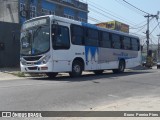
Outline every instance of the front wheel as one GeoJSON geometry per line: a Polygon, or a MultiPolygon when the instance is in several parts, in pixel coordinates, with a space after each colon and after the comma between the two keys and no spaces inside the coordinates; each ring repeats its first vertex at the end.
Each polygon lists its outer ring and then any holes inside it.
{"type": "Polygon", "coordinates": [[[76,60],[76,61],[73,62],[72,67],[72,72],[69,73],[71,77],[80,77],[82,73],[82,69],[83,67],[81,63],[82,62],[80,62],[76,60]]]}
{"type": "Polygon", "coordinates": [[[51,73],[46,73],[46,74],[49,78],[53,78],[57,76],[58,74],[59,73],[55,73],[49,72],[51,73]]]}

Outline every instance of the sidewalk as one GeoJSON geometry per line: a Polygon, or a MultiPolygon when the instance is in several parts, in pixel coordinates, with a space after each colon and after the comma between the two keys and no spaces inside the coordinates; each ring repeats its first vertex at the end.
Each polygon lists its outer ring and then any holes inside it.
{"type": "MultiPolygon", "coordinates": [[[[27,77],[39,77],[43,76],[44,77],[43,75],[38,75],[34,74],[30,75],[31,74],[25,74],[20,71],[20,68],[0,68],[0,80],[10,80],[21,79],[25,79],[27,77]]],[[[130,69],[126,69],[126,71],[130,71],[135,70],[139,71],[140,70],[150,70],[148,69],[147,68],[142,66],[140,66],[130,69]]],[[[91,72],[85,72],[82,74],[94,74],[91,72]]],[[[62,74],[64,73],[60,74],[61,77],[63,75],[66,76],[66,74],[62,74]]],[[[154,69],[156,69],[156,67],[151,68],[154,69]]]]}
{"type": "Polygon", "coordinates": [[[23,77],[19,77],[18,78],[18,73],[19,75],[20,76],[21,72],[20,74],[20,68],[0,68],[0,80],[10,80],[21,79],[25,79],[23,77]]]}

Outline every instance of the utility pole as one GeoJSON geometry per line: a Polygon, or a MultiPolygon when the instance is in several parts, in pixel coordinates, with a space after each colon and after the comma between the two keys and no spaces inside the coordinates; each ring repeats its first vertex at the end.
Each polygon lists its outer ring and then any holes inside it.
{"type": "Polygon", "coordinates": [[[158,36],[158,46],[157,57],[157,61],[159,61],[160,59],[160,35],[156,35],[158,36]]]}
{"type": "MultiPolygon", "coordinates": [[[[152,18],[156,17],[156,19],[158,15],[151,15],[149,14],[143,17],[147,18],[147,29],[146,34],[147,42],[146,40],[147,46],[147,54],[148,56],[149,49],[149,45],[150,41],[149,43],[150,36],[149,38],[150,34],[149,27],[150,22],[150,18],[152,18]]],[[[158,14],[159,14],[159,13],[158,12],[158,14]]]]}
{"type": "Polygon", "coordinates": [[[31,0],[25,0],[25,6],[26,4],[25,8],[26,18],[26,20],[30,19],[30,15],[31,9],[30,11],[31,0]]]}
{"type": "Polygon", "coordinates": [[[150,54],[149,51],[150,41],[149,43],[150,35],[149,26],[150,22],[150,18],[156,18],[158,21],[159,16],[159,12],[158,10],[157,15],[155,15],[149,14],[143,17],[147,18],[147,29],[146,34],[147,42],[146,40],[147,46],[147,56],[146,63],[148,67],[151,67],[152,65],[152,57],[148,54],[150,54]]]}
{"type": "Polygon", "coordinates": [[[147,18],[147,29],[146,34],[147,42],[146,40],[147,46],[147,55],[148,57],[149,47],[149,37],[150,39],[149,34],[149,26],[150,20],[149,20],[151,16],[148,14],[147,16],[143,16],[147,18]]]}

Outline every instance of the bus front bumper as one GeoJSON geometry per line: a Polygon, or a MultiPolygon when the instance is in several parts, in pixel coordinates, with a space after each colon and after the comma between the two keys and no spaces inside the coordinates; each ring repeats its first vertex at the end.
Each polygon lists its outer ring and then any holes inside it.
{"type": "Polygon", "coordinates": [[[52,72],[53,71],[52,64],[51,66],[48,62],[48,64],[38,65],[34,65],[30,66],[22,65],[21,63],[21,72],[34,73],[39,73],[48,72],[52,72]]]}

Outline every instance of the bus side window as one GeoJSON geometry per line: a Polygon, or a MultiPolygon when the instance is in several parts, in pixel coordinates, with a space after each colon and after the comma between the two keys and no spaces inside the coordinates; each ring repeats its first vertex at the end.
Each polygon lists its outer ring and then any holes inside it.
{"type": "Polygon", "coordinates": [[[111,48],[111,43],[110,34],[107,32],[101,32],[101,37],[102,35],[100,43],[100,47],[111,48]]]}
{"type": "Polygon", "coordinates": [[[112,34],[112,47],[116,49],[120,49],[121,47],[120,36],[115,34],[112,34]]]}
{"type": "Polygon", "coordinates": [[[70,47],[69,32],[69,31],[68,27],[56,25],[53,25],[52,28],[52,38],[53,48],[56,49],[69,49],[70,47]]]}
{"type": "Polygon", "coordinates": [[[132,46],[132,50],[138,51],[140,46],[139,45],[139,40],[134,38],[132,38],[131,41],[132,46]]]}
{"type": "Polygon", "coordinates": [[[96,46],[96,48],[99,44],[98,40],[99,42],[99,34],[98,30],[93,29],[89,28],[88,28],[86,32],[86,34],[85,45],[90,46],[96,46]]]}
{"type": "Polygon", "coordinates": [[[84,34],[83,33],[83,28],[81,26],[75,25],[71,25],[71,35],[72,37],[71,38],[72,44],[79,45],[83,45],[84,34]]]}
{"type": "Polygon", "coordinates": [[[127,50],[131,50],[131,39],[128,37],[124,37],[124,49],[127,50]]]}
{"type": "Polygon", "coordinates": [[[121,49],[127,49],[125,47],[124,38],[122,35],[120,38],[120,41],[121,49]]]}

